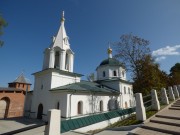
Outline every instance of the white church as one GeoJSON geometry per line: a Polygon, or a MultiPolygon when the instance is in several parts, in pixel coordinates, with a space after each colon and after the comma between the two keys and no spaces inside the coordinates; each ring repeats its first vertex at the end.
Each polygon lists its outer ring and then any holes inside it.
{"type": "Polygon", "coordinates": [[[57,34],[53,39],[52,43],[49,47],[45,49],[44,54],[44,59],[43,66],[42,70],[33,74],[35,78],[34,83],[34,90],[28,93],[26,100],[26,107],[25,109],[30,117],[35,118],[46,120],[47,118],[47,113],[49,109],[60,109],[62,118],[78,117],[84,115],[88,115],[94,113],[103,112],[121,108],[128,108],[134,106],[133,88],[131,82],[127,81],[125,68],[120,62],[112,57],[112,49],[108,47],[108,58],[102,61],[96,69],[97,75],[97,80],[93,82],[89,81],[85,81],[81,80],[82,75],[78,73],[73,72],[74,58],[74,52],[71,50],[68,36],[67,36],[64,24],[65,20],[63,11],[61,20],[61,24],[59,30],[57,34]]]}

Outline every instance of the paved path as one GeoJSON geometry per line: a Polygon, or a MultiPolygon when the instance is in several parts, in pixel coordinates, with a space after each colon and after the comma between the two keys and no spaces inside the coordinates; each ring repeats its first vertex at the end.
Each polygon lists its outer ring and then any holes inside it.
{"type": "Polygon", "coordinates": [[[159,112],[146,123],[141,127],[136,129],[130,133],[137,135],[166,135],[175,134],[180,135],[180,99],[174,103],[166,108],[159,112]]]}
{"type": "MultiPolygon", "coordinates": [[[[157,114],[153,117],[146,123],[143,126],[132,131],[131,133],[138,135],[163,135],[176,134],[180,134],[180,100],[177,100],[174,104],[164,109],[157,114]]],[[[34,125],[42,124],[44,122],[35,119],[17,118],[12,118],[14,119],[10,119],[0,120],[0,134],[15,130],[34,125]]],[[[124,131],[108,129],[94,135],[127,135],[128,133],[132,129],[124,131]]],[[[45,126],[43,126],[33,129],[21,133],[15,134],[18,135],[44,135],[45,126]]],[[[61,134],[63,135],[89,135],[91,134],[85,133],[78,133],[73,131],[70,131],[65,133],[61,134]]]]}
{"type": "Polygon", "coordinates": [[[23,132],[15,134],[16,135],[44,135],[45,133],[44,134],[45,129],[45,126],[43,126],[33,129],[23,132]]]}
{"type": "MultiPolygon", "coordinates": [[[[45,122],[36,119],[22,118],[10,118],[6,119],[1,119],[0,122],[0,134],[16,130],[32,126],[36,126],[37,125],[42,124],[45,122]]],[[[41,130],[41,132],[43,131],[45,130],[41,130]]],[[[39,131],[39,129],[36,130],[39,131]]],[[[24,135],[26,135],[25,133],[24,135]]]]}
{"type": "Polygon", "coordinates": [[[105,130],[101,132],[96,134],[82,133],[80,133],[72,131],[61,134],[64,135],[127,135],[129,131],[115,131],[109,130],[105,130]]]}
{"type": "Polygon", "coordinates": [[[129,131],[115,131],[109,130],[105,130],[97,134],[94,135],[127,135],[129,131]]]}

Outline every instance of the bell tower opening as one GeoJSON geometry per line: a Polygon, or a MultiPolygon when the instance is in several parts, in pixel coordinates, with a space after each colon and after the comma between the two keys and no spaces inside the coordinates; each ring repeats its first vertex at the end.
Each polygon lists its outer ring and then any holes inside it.
{"type": "Polygon", "coordinates": [[[68,53],[66,53],[65,64],[65,69],[68,70],[69,70],[69,57],[68,53]]]}
{"type": "Polygon", "coordinates": [[[55,61],[54,68],[59,68],[60,67],[59,63],[60,59],[60,56],[59,51],[56,51],[55,54],[55,61]]]}

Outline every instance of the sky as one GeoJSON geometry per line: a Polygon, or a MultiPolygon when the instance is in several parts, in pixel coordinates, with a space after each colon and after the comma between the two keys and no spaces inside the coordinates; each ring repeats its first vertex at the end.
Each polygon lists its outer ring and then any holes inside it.
{"type": "Polygon", "coordinates": [[[70,47],[75,53],[74,72],[85,75],[82,79],[86,79],[87,75],[95,71],[96,67],[100,64],[102,60],[106,59],[108,56],[106,52],[109,46],[109,42],[112,43],[120,41],[120,36],[124,34],[133,34],[150,41],[149,47],[150,47],[152,55],[160,65],[160,69],[168,73],[171,67],[175,65],[175,63],[180,62],[180,0],[18,0],[14,1],[10,0],[0,0],[0,12],[8,23],[7,27],[3,29],[4,33],[0,38],[0,39],[4,41],[4,46],[0,48],[0,87],[6,87],[8,83],[13,81],[23,72],[26,78],[28,78],[33,85],[34,83],[34,76],[31,74],[42,70],[43,60],[43,50],[48,47],[52,41],[52,36],[56,35],[60,26],[61,15],[63,10],[65,13],[65,26],[67,34],[69,37],[70,47]]]}

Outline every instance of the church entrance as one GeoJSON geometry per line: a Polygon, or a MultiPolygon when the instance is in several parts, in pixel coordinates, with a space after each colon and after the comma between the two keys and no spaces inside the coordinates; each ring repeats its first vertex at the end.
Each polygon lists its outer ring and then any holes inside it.
{"type": "Polygon", "coordinates": [[[41,104],[39,104],[38,108],[37,119],[42,119],[43,109],[43,105],[41,104]]]}
{"type": "Polygon", "coordinates": [[[8,114],[9,107],[10,99],[7,97],[5,97],[1,99],[0,102],[0,119],[5,118],[7,118],[8,114]]]}

